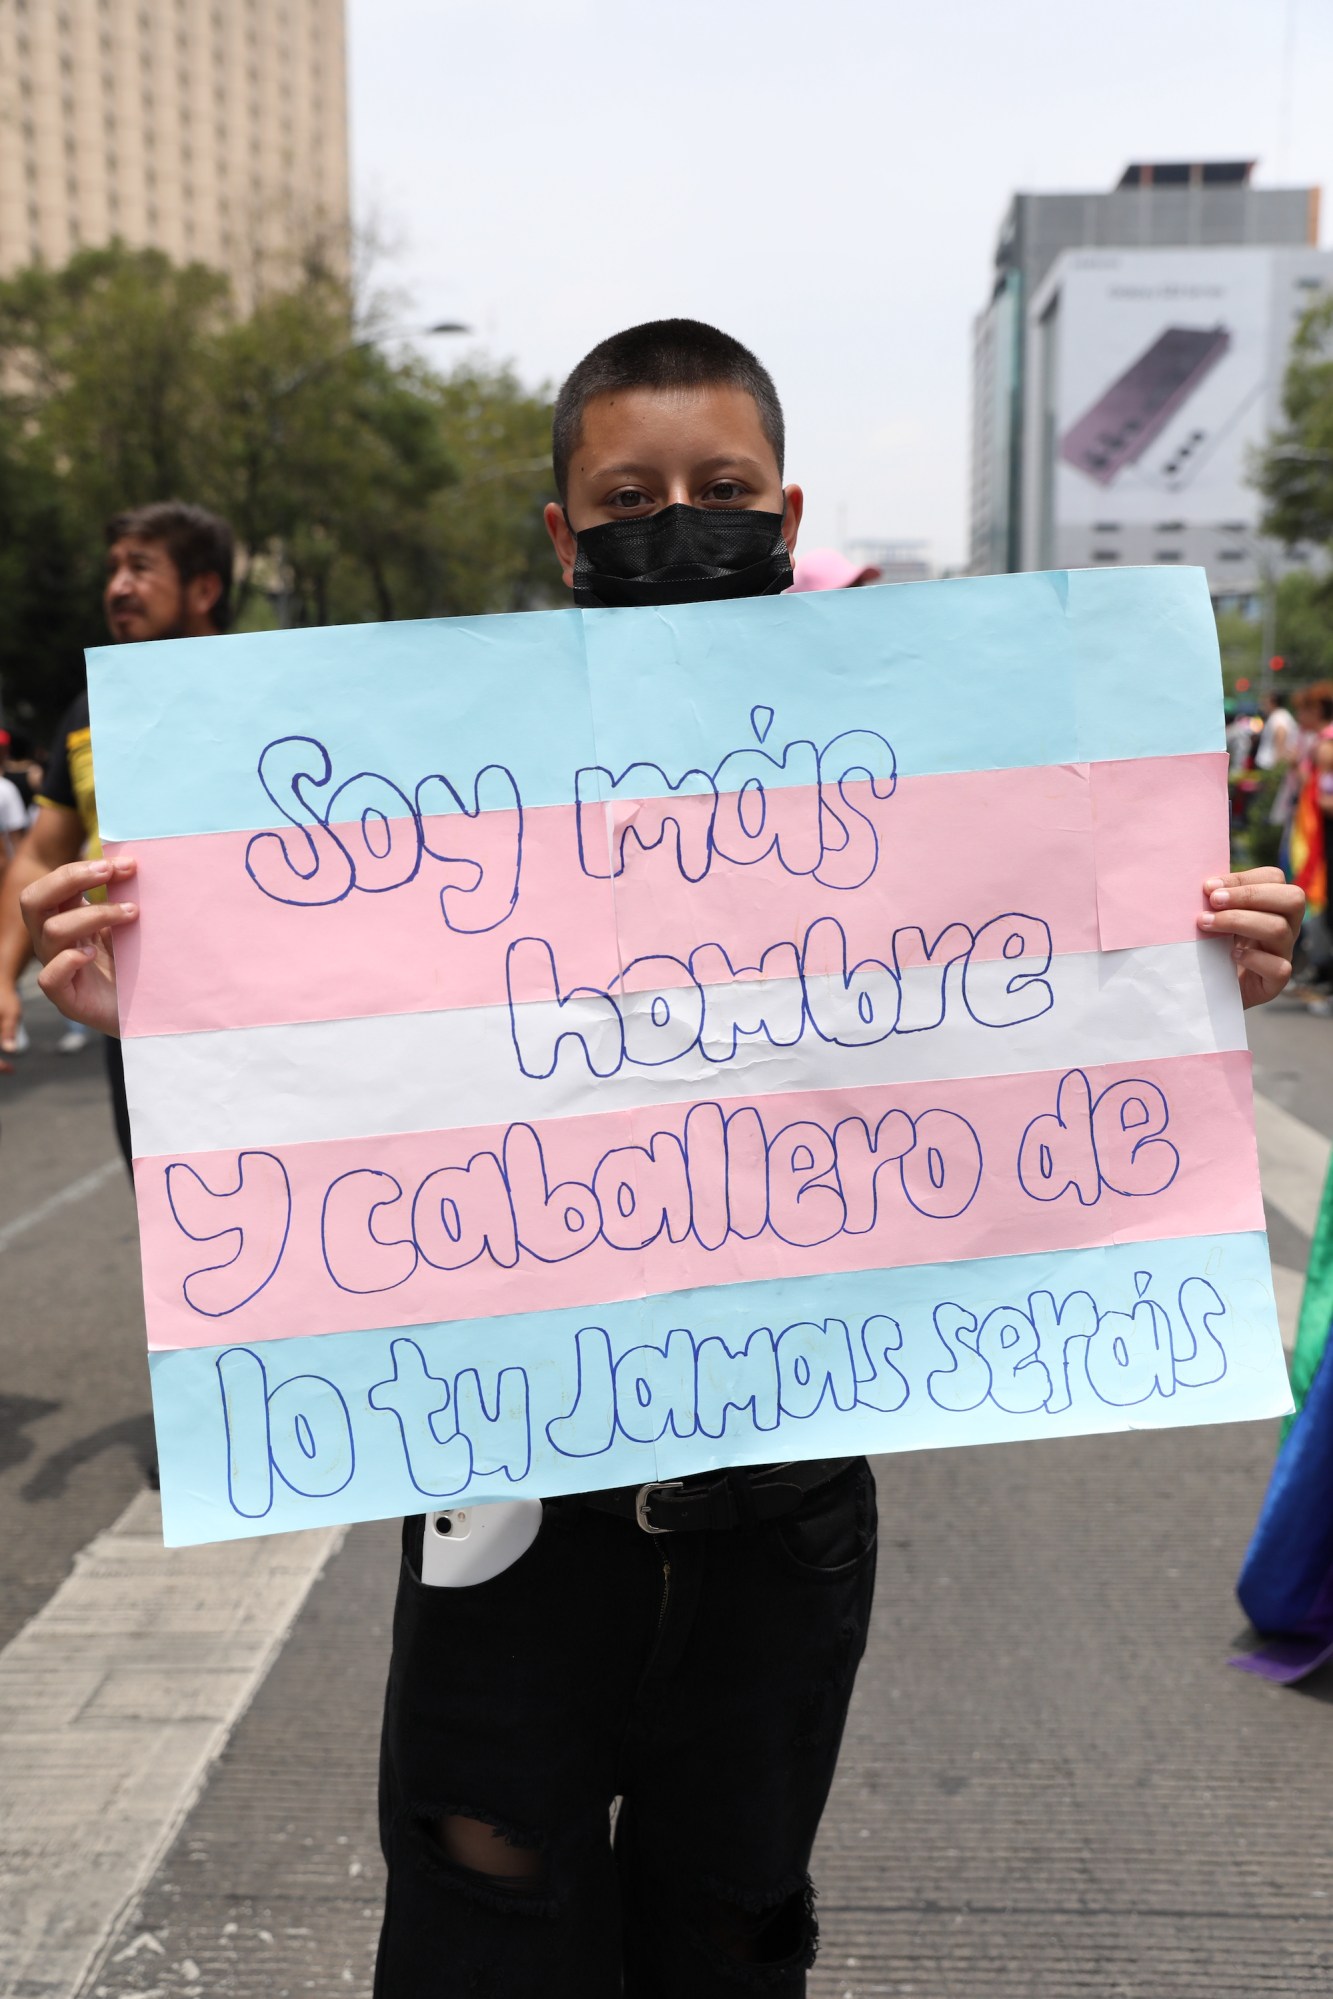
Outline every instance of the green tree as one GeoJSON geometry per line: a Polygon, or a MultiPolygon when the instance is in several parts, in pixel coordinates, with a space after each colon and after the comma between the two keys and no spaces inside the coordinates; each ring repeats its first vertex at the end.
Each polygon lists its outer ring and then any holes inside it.
{"type": "Polygon", "coordinates": [[[64,492],[40,452],[32,451],[21,430],[0,412],[0,690],[7,694],[6,719],[42,742],[53,721],[83,685],[83,648],[104,636],[99,610],[100,548],[91,546],[71,523],[64,492]]]}
{"type": "Polygon", "coordinates": [[[338,335],[311,300],[290,296],[270,301],[222,342],[218,391],[229,441],[222,451],[217,502],[254,555],[248,592],[265,591],[271,612],[283,623],[317,623],[481,613],[552,601],[558,581],[540,516],[549,490],[550,401],[525,391],[508,369],[469,364],[444,377],[416,357],[392,361],[369,341],[350,342],[345,320],[338,335]]]}
{"type": "Polygon", "coordinates": [[[211,477],[212,502],[229,517],[252,558],[241,587],[241,607],[262,588],[284,623],[404,615],[391,573],[400,559],[419,566],[430,503],[455,474],[437,419],[433,376],[417,361],[393,362],[366,336],[359,337],[340,287],[318,276],[295,292],[266,297],[249,318],[231,326],[215,346],[213,388],[218,418],[218,446],[211,477]]]}
{"type": "MultiPolygon", "coordinates": [[[[1275,611],[1275,651],[1283,661],[1282,673],[1271,682],[1279,692],[1333,677],[1333,580],[1307,569],[1289,571],[1278,581],[1275,611]]],[[[1261,620],[1232,609],[1218,614],[1217,623],[1226,693],[1237,694],[1240,679],[1250,680],[1249,696],[1256,697],[1264,680],[1263,637],[1261,620]]]]}
{"type": "Polygon", "coordinates": [[[82,251],[58,272],[34,265],[0,284],[0,683],[9,718],[41,737],[83,682],[82,648],[105,638],[99,610],[103,521],[119,506],[195,487],[201,466],[206,397],[203,361],[208,337],[226,306],[227,282],[198,264],[178,269],[159,252],[114,248],[82,251]]]}
{"type": "Polygon", "coordinates": [[[1224,689],[1228,696],[1237,694],[1237,681],[1247,679],[1253,688],[1257,687],[1260,667],[1261,629],[1259,622],[1236,610],[1228,610],[1217,613],[1217,623],[1224,689]]]}
{"type": "Polygon", "coordinates": [[[1282,683],[1288,687],[1333,677],[1333,579],[1304,568],[1287,573],[1278,583],[1276,617],[1276,651],[1283,660],[1282,683]]]}
{"type": "Polygon", "coordinates": [[[1258,483],[1267,505],[1263,531],[1291,547],[1309,543],[1329,547],[1333,542],[1333,299],[1322,299],[1303,316],[1294,337],[1283,389],[1284,426],[1273,435],[1259,462],[1258,483]]]}
{"type": "Polygon", "coordinates": [[[433,508],[433,542],[441,562],[434,608],[440,615],[527,609],[566,600],[542,517],[543,504],[554,496],[550,465],[551,406],[548,397],[525,392],[509,368],[462,367],[435,386],[441,431],[458,473],[455,481],[440,493],[433,508]]]}
{"type": "Polygon", "coordinates": [[[0,283],[0,653],[0,685],[11,716],[34,728],[49,724],[82,677],[81,647],[102,637],[98,604],[104,520],[124,506],[176,495],[213,507],[231,520],[240,544],[237,615],[242,626],[478,613],[553,601],[557,580],[539,513],[548,492],[549,397],[526,391],[509,369],[472,363],[444,376],[415,354],[377,344],[346,283],[319,257],[304,260],[286,290],[262,291],[249,314],[239,314],[225,278],[201,265],[177,266],[160,253],[114,246],[80,253],[58,272],[33,266],[0,283]]]}
{"type": "MultiPolygon", "coordinates": [[[[1285,691],[1333,675],[1333,570],[1326,572],[1315,551],[1333,557],[1333,298],[1325,298],[1306,311],[1296,331],[1283,384],[1283,421],[1258,459],[1255,477],[1265,504],[1262,531],[1315,565],[1289,571],[1277,582],[1274,612],[1274,650],[1284,661],[1282,676],[1272,684],[1285,691]]],[[[1235,693],[1238,678],[1250,679],[1254,693],[1267,681],[1260,622],[1226,612],[1218,618],[1226,689],[1235,693]]]]}
{"type": "Polygon", "coordinates": [[[120,507],[196,489],[207,468],[210,408],[209,372],[213,341],[230,308],[228,280],[198,263],[178,268],[161,252],[110,247],[82,251],[58,272],[31,266],[0,285],[0,350],[12,413],[31,437],[39,439],[47,463],[65,485],[71,519],[95,528],[120,507]]]}

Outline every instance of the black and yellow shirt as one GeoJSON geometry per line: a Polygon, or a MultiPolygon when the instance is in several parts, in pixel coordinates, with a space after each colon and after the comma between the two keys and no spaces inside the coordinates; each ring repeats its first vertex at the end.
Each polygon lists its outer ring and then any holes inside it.
{"type": "Polygon", "coordinates": [[[83,826],[87,858],[98,858],[101,853],[93,768],[88,697],[86,691],[72,703],[63,716],[36,801],[40,805],[78,811],[83,826]]]}

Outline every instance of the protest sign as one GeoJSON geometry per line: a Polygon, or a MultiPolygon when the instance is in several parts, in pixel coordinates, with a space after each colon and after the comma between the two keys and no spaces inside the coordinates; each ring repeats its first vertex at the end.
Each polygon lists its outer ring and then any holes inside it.
{"type": "Polygon", "coordinates": [[[984,579],[651,611],[576,611],[242,636],[103,650],[90,659],[94,739],[106,848],[136,855],[141,920],[116,946],[167,1538],[184,1543],[503,1497],[642,1483],[730,1464],[1268,1416],[1289,1406],[1263,1230],[1241,1009],[1228,945],[1196,936],[1203,876],[1229,864],[1217,646],[1201,573],[1139,570],[984,579]]]}

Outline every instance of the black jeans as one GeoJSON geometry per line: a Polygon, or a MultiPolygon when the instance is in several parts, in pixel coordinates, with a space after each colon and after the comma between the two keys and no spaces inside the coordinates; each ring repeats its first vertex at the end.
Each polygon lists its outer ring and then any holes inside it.
{"type": "Polygon", "coordinates": [[[875,1568],[876,1499],[869,1465],[859,1460],[781,1520],[728,1531],[654,1535],[576,1502],[548,1501],[537,1541],[507,1572],[472,1588],[427,1588],[419,1580],[422,1521],[407,1521],[382,1746],[380,1814],[389,1885],[374,1994],[383,1999],[709,1999],[758,1991],[773,1999],[800,1999],[816,1943],[808,1865],[867,1631],[875,1568]],[[438,1831],[451,1814],[482,1822],[539,1857],[533,1876],[515,1885],[447,1858],[438,1831]],[[612,1846],[609,1808],[622,1797],[612,1846]]]}

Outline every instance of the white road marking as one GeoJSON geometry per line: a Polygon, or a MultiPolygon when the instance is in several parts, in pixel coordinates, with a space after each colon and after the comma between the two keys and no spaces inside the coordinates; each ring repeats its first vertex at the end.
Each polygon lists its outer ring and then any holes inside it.
{"type": "Polygon", "coordinates": [[[1265,1198],[1308,1237],[1314,1233],[1333,1144],[1312,1126],[1256,1091],[1254,1101],[1262,1185],[1265,1198]]]}
{"type": "Polygon", "coordinates": [[[1305,1279],[1304,1273],[1275,1262],[1272,1266],[1274,1289],[1283,1344],[1289,1354],[1294,1348],[1305,1279]]]}
{"type": "Polygon", "coordinates": [[[0,1252],[5,1251],[16,1240],[60,1211],[90,1196],[115,1176],[124,1172],[123,1161],[117,1156],[55,1192],[44,1201],[16,1217],[0,1228],[0,1252]]]}
{"type": "MultiPolygon", "coordinates": [[[[1261,1182],[1266,1201],[1307,1237],[1314,1235],[1333,1146],[1320,1132],[1256,1090],[1254,1099],[1261,1182]]],[[[1284,1346],[1289,1353],[1294,1348],[1306,1273],[1277,1262],[1272,1265],[1275,1296],[1284,1346]]]]}
{"type": "Polygon", "coordinates": [[[327,1529],[184,1549],[164,1549],[157,1496],[145,1492],[79,1555],[71,1576],[0,1656],[0,1945],[0,1999],[41,1992],[45,1999],[73,1999],[136,1897],[151,1878],[200,1792],[209,1770],[275,1657],[321,1568],[340,1545],[345,1529],[327,1529]]]}

